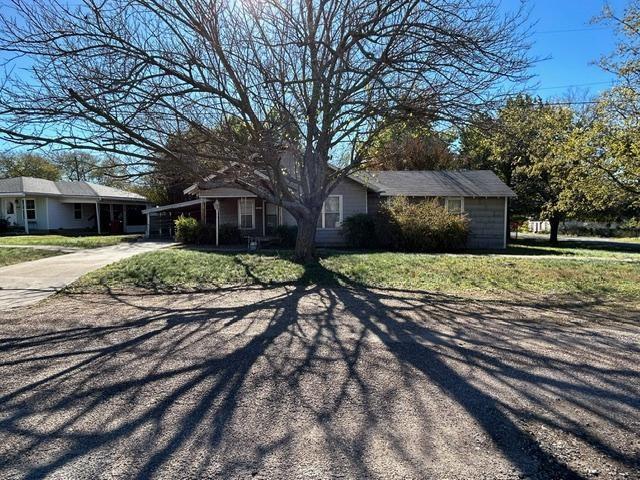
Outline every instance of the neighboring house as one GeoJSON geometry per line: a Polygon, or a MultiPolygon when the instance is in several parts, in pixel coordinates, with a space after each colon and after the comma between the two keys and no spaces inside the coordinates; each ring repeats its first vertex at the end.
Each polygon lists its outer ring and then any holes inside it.
{"type": "MultiPolygon", "coordinates": [[[[375,215],[380,201],[388,197],[399,196],[420,199],[439,199],[448,210],[467,215],[470,221],[469,248],[501,249],[506,247],[508,199],[516,195],[493,172],[485,170],[479,171],[397,171],[363,172],[349,176],[335,188],[325,203],[316,233],[316,243],[320,245],[339,246],[345,243],[341,227],[343,220],[353,215],[362,213],[375,215]]],[[[144,213],[148,214],[148,235],[153,236],[167,236],[172,234],[172,222],[180,213],[200,218],[203,223],[216,225],[216,212],[213,205],[218,205],[219,225],[229,224],[236,226],[247,236],[270,236],[278,225],[296,225],[295,219],[283,208],[261,199],[238,184],[213,187],[217,180],[214,175],[184,191],[188,194],[198,196],[197,200],[148,209],[144,213]]]]}
{"type": "Polygon", "coordinates": [[[134,193],[114,188],[81,181],[57,181],[28,177],[17,177],[6,179],[0,179],[0,217],[8,220],[10,225],[24,228],[26,233],[59,230],[84,230],[93,229],[100,233],[140,233],[145,231],[146,219],[142,212],[148,205],[146,198],[134,193]]]}

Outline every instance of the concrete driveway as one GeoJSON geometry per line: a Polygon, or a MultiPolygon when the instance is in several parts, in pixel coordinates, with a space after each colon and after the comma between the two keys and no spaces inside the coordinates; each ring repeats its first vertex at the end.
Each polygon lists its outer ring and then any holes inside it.
{"type": "Polygon", "coordinates": [[[133,243],[124,243],[113,246],[78,251],[74,253],[21,263],[0,268],[0,310],[31,305],[55,293],[88,272],[122,259],[169,246],[169,242],[137,242],[133,243]]]}

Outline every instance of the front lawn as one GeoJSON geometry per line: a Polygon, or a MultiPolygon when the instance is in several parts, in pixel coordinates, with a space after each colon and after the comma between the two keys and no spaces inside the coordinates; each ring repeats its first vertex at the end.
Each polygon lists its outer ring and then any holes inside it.
{"type": "Polygon", "coordinates": [[[131,242],[141,238],[139,234],[128,235],[92,236],[77,236],[53,235],[30,235],[8,236],[0,237],[0,245],[42,245],[66,247],[87,248],[95,248],[116,245],[123,242],[131,242]]]}
{"type": "Polygon", "coordinates": [[[516,255],[539,256],[558,255],[566,257],[586,257],[594,259],[623,259],[640,261],[640,244],[636,245],[629,245],[622,243],[609,242],[604,238],[602,242],[588,241],[581,241],[577,240],[573,241],[565,240],[553,245],[546,241],[542,241],[535,239],[522,239],[511,242],[506,251],[496,252],[499,254],[509,254],[516,255]]]}
{"type": "Polygon", "coordinates": [[[305,267],[290,261],[290,253],[241,254],[206,252],[191,250],[162,250],[132,257],[88,274],[72,286],[73,291],[88,291],[104,289],[142,288],[158,291],[177,291],[209,289],[232,285],[313,283],[324,285],[360,285],[372,287],[404,289],[485,297],[526,294],[603,296],[630,299],[640,297],[640,262],[611,258],[605,255],[601,258],[527,257],[488,255],[437,255],[427,254],[323,252],[319,264],[305,267]]]}
{"type": "Polygon", "coordinates": [[[2,247],[0,250],[0,267],[2,267],[14,264],[45,258],[62,254],[62,252],[58,251],[26,248],[6,248],[2,247]]]}

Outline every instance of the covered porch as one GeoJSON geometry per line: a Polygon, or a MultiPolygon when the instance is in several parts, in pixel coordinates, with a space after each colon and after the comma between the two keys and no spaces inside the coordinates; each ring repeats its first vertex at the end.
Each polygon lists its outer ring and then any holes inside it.
{"type": "Polygon", "coordinates": [[[23,194],[14,194],[10,195],[0,195],[0,219],[5,219],[8,223],[9,227],[22,228],[28,234],[32,232],[44,231],[48,230],[48,213],[47,199],[35,196],[27,196],[23,194]]]}
{"type": "Polygon", "coordinates": [[[12,194],[0,196],[0,219],[6,220],[10,226],[19,229],[23,229],[26,234],[44,232],[64,230],[71,231],[82,231],[93,230],[99,234],[144,233],[146,225],[146,220],[142,211],[147,205],[133,202],[104,200],[100,201],[71,197],[49,197],[45,196],[12,194]]]}
{"type": "Polygon", "coordinates": [[[212,227],[216,230],[216,245],[220,244],[218,232],[221,226],[228,226],[237,228],[244,239],[249,237],[266,238],[274,235],[278,226],[283,224],[283,208],[268,202],[245,190],[234,188],[220,188],[200,192],[200,199],[147,209],[143,212],[147,215],[147,236],[151,238],[171,238],[175,235],[174,222],[181,215],[198,219],[201,224],[212,227]]]}

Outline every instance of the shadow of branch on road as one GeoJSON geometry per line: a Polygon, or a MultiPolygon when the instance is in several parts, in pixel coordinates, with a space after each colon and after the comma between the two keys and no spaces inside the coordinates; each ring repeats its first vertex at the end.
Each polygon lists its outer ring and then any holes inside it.
{"type": "MultiPolygon", "coordinates": [[[[515,306],[398,290],[369,290],[316,264],[297,285],[223,289],[206,295],[166,295],[149,298],[121,295],[68,298],[87,310],[47,332],[29,330],[0,337],[0,435],[5,463],[0,471],[38,479],[53,472],[102,471],[121,477],[151,478],[159,475],[195,478],[214,475],[226,478],[263,472],[265,476],[378,477],[388,474],[415,478],[448,474],[466,477],[495,462],[515,470],[506,473],[558,478],[579,478],[583,476],[551,442],[578,444],[621,469],[638,469],[638,455],[623,449],[606,434],[612,431],[631,439],[640,423],[638,369],[609,367],[611,358],[639,352],[630,339],[539,319],[535,305],[526,319],[515,306]],[[444,467],[434,466],[445,450],[454,462],[444,467]],[[546,433],[533,430],[543,425],[546,433]]],[[[49,312],[52,317],[64,318],[67,312],[49,312]]]]}

